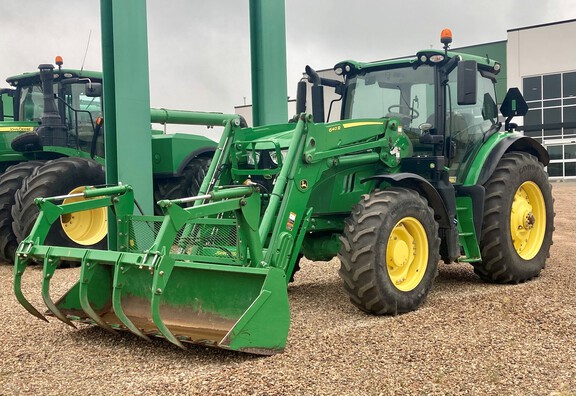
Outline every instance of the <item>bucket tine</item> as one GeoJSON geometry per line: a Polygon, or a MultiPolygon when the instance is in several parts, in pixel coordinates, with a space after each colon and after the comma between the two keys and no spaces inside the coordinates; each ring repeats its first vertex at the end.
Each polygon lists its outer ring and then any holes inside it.
{"type": "Polygon", "coordinates": [[[50,282],[59,263],[59,259],[50,256],[50,248],[44,258],[43,274],[42,289],[42,297],[49,311],[53,313],[57,318],[71,327],[76,328],[76,327],[56,306],[52,300],[49,292],[50,282]]]}
{"type": "Polygon", "coordinates": [[[113,310],[120,321],[132,332],[138,336],[150,342],[150,338],[137,328],[124,312],[121,301],[122,288],[126,280],[125,273],[128,269],[122,266],[121,262],[122,256],[121,254],[116,262],[113,283],[112,302],[113,310]]]}
{"type": "Polygon", "coordinates": [[[181,348],[186,349],[182,343],[178,340],[166,326],[162,320],[160,316],[159,309],[159,305],[162,291],[153,291],[151,302],[152,318],[154,323],[163,336],[169,341],[181,348]]]}
{"type": "Polygon", "coordinates": [[[79,287],[79,301],[82,309],[93,321],[101,327],[115,334],[115,332],[94,310],[90,304],[88,296],[88,289],[94,274],[94,271],[98,264],[89,260],[87,251],[82,260],[79,287]]]}
{"type": "Polygon", "coordinates": [[[24,272],[27,266],[28,258],[17,256],[15,260],[14,271],[14,292],[17,299],[20,304],[30,313],[40,319],[44,321],[48,322],[44,315],[41,314],[25,297],[22,292],[21,285],[21,280],[24,272]]]}
{"type": "Polygon", "coordinates": [[[165,289],[165,287],[172,271],[174,264],[174,260],[166,255],[162,257],[153,277],[151,303],[151,313],[153,321],[155,325],[165,338],[182,349],[186,349],[183,345],[172,333],[167,327],[160,316],[160,300],[165,289]]]}

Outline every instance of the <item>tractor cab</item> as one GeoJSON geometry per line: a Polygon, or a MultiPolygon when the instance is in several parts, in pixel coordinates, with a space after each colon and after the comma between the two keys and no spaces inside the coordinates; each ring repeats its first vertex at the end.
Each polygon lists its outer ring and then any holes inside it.
{"type": "Polygon", "coordinates": [[[13,121],[33,125],[23,129],[12,139],[12,149],[19,152],[39,151],[45,146],[65,148],[90,153],[91,157],[104,155],[103,133],[99,120],[102,115],[101,94],[102,96],[101,74],[96,72],[62,69],[62,58],[56,57],[57,70],[51,65],[39,65],[39,72],[27,73],[9,78],[5,80],[13,87],[13,121]],[[21,132],[31,132],[25,135],[21,132]],[[39,125],[38,130],[34,125],[39,125]]]}
{"type": "MultiPolygon", "coordinates": [[[[426,50],[418,52],[415,57],[367,63],[352,61],[344,61],[335,65],[334,71],[344,82],[320,78],[321,85],[336,86],[337,93],[342,94],[341,120],[351,120],[380,118],[397,120],[399,131],[410,139],[410,157],[425,158],[436,156],[444,157],[444,165],[449,167],[450,182],[461,182],[465,178],[472,160],[486,138],[500,129],[495,88],[496,76],[500,70],[500,64],[492,60],[471,55],[448,52],[450,36],[443,32],[444,50],[426,50]]],[[[425,168],[414,173],[426,173],[425,168]]]]}

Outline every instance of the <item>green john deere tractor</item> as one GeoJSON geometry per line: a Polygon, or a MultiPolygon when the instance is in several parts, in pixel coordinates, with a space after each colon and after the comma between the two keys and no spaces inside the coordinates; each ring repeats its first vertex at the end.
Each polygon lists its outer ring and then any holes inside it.
{"type": "MultiPolygon", "coordinates": [[[[0,121],[0,261],[13,261],[17,244],[29,234],[39,212],[33,200],[39,196],[65,195],[84,185],[101,185],[105,184],[104,163],[104,140],[102,110],[102,74],[98,72],[62,69],[62,60],[57,58],[58,70],[51,65],[40,65],[39,72],[23,74],[6,79],[13,88],[2,90],[2,117],[0,121]]],[[[151,136],[152,140],[155,199],[184,197],[197,193],[217,143],[205,137],[186,134],[166,134],[161,131],[142,131],[143,137],[151,136]]],[[[62,219],[47,239],[51,243],[72,246],[89,246],[102,249],[106,248],[107,220],[105,210],[76,214],[62,219]]],[[[188,123],[191,112],[151,109],[151,123],[188,123]]]]}
{"type": "MultiPolygon", "coordinates": [[[[300,112],[291,123],[242,129],[237,118],[230,117],[198,196],[157,202],[164,216],[133,216],[133,191],[128,185],[86,189],[79,195],[87,200],[59,205],[55,197],[36,199],[41,213],[30,235],[19,245],[15,267],[15,294],[22,305],[38,318],[47,319],[26,300],[20,286],[28,263],[43,262],[42,296],[50,314],[71,325],[75,322],[94,324],[107,329],[130,331],[143,338],[160,336],[181,347],[187,342],[259,354],[272,354],[284,350],[290,322],[287,285],[302,255],[312,260],[327,260],[337,255],[341,263],[340,274],[352,304],[371,314],[395,314],[418,309],[433,285],[439,262],[469,262],[482,280],[498,283],[520,283],[539,275],[550,252],[554,215],[551,188],[544,168],[549,160],[546,150],[534,140],[515,132],[511,117],[525,114],[527,107],[519,91],[512,88],[501,105],[505,128],[498,119],[494,82],[501,65],[488,59],[449,52],[446,39],[444,51],[424,50],[409,58],[370,63],[344,61],[333,68],[342,81],[321,78],[310,66],[306,71],[312,86],[313,116],[300,112]],[[61,218],[77,211],[112,206],[118,221],[117,251],[55,247],[45,242],[51,228],[61,218]],[[55,303],[50,294],[51,275],[61,259],[81,263],[79,282],[55,303]],[[341,121],[324,123],[322,92],[327,85],[342,96],[341,121]]],[[[298,109],[304,109],[305,85],[300,85],[298,109]]]]}

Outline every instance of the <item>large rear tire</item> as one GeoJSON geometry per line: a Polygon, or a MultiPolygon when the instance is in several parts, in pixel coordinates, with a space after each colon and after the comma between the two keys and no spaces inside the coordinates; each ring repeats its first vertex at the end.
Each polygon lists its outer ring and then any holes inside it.
{"type": "MultiPolygon", "coordinates": [[[[155,180],[154,195],[155,202],[165,199],[175,199],[197,195],[212,159],[203,157],[196,157],[187,164],[179,177],[158,179],[155,180]]],[[[154,209],[155,213],[159,215],[162,214],[159,207],[155,204],[154,209]]]]}
{"type": "Polygon", "coordinates": [[[341,242],[341,248],[338,256],[341,262],[340,275],[344,282],[344,287],[354,305],[366,312],[379,315],[403,313],[417,309],[425,299],[437,274],[440,240],[438,236],[438,225],[434,218],[434,212],[428,205],[426,200],[415,192],[404,188],[390,188],[363,196],[361,202],[353,207],[351,216],[347,219],[341,242]]]}
{"type": "Polygon", "coordinates": [[[486,193],[484,215],[480,244],[482,263],[475,265],[475,272],[484,281],[496,283],[521,283],[539,275],[548,257],[552,240],[554,214],[551,187],[543,165],[532,154],[513,152],[503,156],[494,172],[485,185],[486,193]]]}
{"type": "MultiPolygon", "coordinates": [[[[13,230],[19,242],[28,236],[38,216],[39,211],[33,200],[38,197],[47,197],[65,195],[73,192],[79,192],[82,186],[101,185],[105,183],[105,177],[104,168],[96,162],[88,159],[71,157],[69,158],[61,158],[50,161],[38,168],[28,177],[24,181],[22,187],[16,195],[16,204],[12,207],[13,225],[13,230]]],[[[107,248],[106,231],[106,208],[91,210],[64,216],[54,223],[45,241],[46,245],[70,247],[78,247],[103,250],[107,248]]]]}
{"type": "Polygon", "coordinates": [[[35,169],[44,164],[44,161],[26,161],[10,166],[0,177],[0,261],[5,261],[9,263],[13,263],[16,249],[18,245],[17,238],[13,231],[12,226],[13,219],[12,212],[12,208],[16,201],[15,197],[16,193],[22,186],[23,180],[31,174],[35,169]]]}

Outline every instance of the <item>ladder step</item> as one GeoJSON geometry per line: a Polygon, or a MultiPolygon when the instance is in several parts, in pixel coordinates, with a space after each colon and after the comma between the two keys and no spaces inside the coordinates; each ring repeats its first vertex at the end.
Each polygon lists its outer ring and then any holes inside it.
{"type": "Polygon", "coordinates": [[[467,263],[480,262],[481,260],[481,258],[462,258],[458,259],[458,262],[463,262],[467,263]]]}

